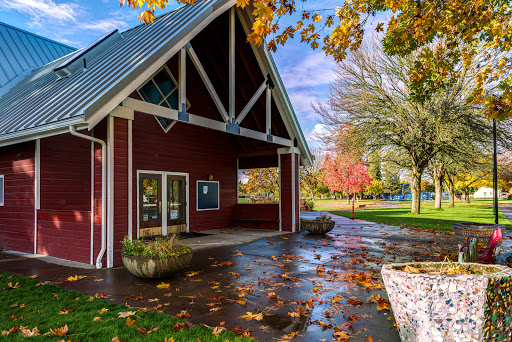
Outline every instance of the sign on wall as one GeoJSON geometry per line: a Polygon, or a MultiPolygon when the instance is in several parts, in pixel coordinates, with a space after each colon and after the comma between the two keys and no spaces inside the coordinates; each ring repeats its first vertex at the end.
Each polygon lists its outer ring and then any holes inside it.
{"type": "Polygon", "coordinates": [[[197,210],[219,210],[219,181],[197,181],[197,210]]]}

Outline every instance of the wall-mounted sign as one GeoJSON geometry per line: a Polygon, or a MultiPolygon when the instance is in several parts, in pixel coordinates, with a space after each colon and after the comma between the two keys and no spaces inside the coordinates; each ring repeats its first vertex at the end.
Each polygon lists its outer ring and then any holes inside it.
{"type": "Polygon", "coordinates": [[[204,210],[218,210],[220,206],[219,205],[219,181],[197,181],[197,211],[204,210]]]}

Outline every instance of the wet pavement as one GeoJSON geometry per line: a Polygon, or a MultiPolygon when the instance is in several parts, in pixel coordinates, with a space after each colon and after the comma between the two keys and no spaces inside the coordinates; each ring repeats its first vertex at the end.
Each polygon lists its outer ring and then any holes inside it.
{"type": "MultiPolygon", "coordinates": [[[[58,282],[60,286],[92,295],[105,292],[109,299],[135,307],[153,308],[174,315],[186,310],[192,323],[217,326],[224,321],[226,327],[252,330],[252,336],[262,341],[273,341],[287,334],[298,333],[292,341],[331,341],[338,330],[351,334],[351,340],[360,341],[370,335],[374,341],[391,342],[400,341],[391,313],[376,295],[388,299],[379,275],[382,263],[418,260],[442,260],[447,254],[454,258],[456,246],[453,235],[442,235],[333,216],[336,223],[334,230],[324,236],[312,235],[306,232],[276,236],[269,235],[262,239],[236,246],[227,246],[195,251],[191,264],[186,271],[163,281],[171,286],[166,289],[156,288],[161,281],[136,278],[123,267],[98,270],[69,267],[46,262],[39,258],[27,258],[0,252],[0,270],[38,276],[42,280],[58,282]],[[65,277],[80,274],[87,277],[72,283],[64,282],[65,277]],[[263,313],[262,321],[241,318],[249,312],[253,314],[263,313]],[[371,295],[374,303],[367,304],[371,295]]],[[[511,243],[510,233],[506,233],[502,249],[509,251],[511,243]]],[[[322,213],[303,213],[303,218],[311,218],[322,213]]],[[[500,261],[510,254],[501,254],[500,261]]]]}

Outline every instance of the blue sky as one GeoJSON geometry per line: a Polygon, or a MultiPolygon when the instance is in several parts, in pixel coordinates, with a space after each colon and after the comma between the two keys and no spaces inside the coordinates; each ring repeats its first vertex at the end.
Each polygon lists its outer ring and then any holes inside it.
{"type": "MultiPolygon", "coordinates": [[[[0,21],[49,38],[79,48],[92,42],[105,33],[117,29],[122,30],[138,24],[137,17],[139,11],[119,6],[119,0],[92,0],[88,1],[68,0],[0,0],[0,21]]],[[[286,87],[304,133],[311,146],[319,144],[314,138],[314,132],[322,129],[310,104],[318,99],[323,100],[328,89],[328,85],[333,79],[336,65],[331,57],[326,57],[321,50],[313,51],[306,45],[302,44],[296,39],[291,41],[284,47],[280,46],[274,56],[277,65],[286,87]]],[[[319,1],[315,0],[305,3],[318,9],[334,9],[341,1],[325,0],[319,1]]],[[[170,1],[166,11],[177,6],[176,2],[170,1]]],[[[283,24],[292,23],[294,18],[288,18],[283,24]]],[[[298,6],[304,6],[300,1],[298,6]]]]}

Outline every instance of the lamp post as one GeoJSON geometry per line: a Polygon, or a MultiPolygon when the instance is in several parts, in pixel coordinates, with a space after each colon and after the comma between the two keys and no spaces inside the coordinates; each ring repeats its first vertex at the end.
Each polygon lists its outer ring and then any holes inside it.
{"type": "Polygon", "coordinates": [[[498,224],[498,185],[497,164],[497,138],[496,123],[496,119],[493,119],[493,186],[494,208],[495,224],[498,224]]]}

